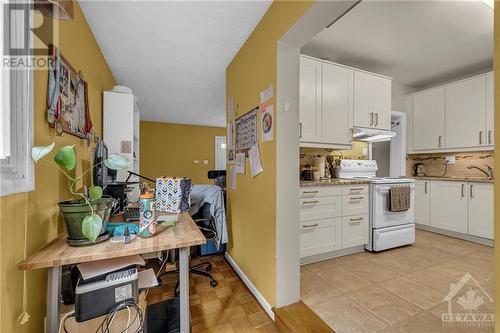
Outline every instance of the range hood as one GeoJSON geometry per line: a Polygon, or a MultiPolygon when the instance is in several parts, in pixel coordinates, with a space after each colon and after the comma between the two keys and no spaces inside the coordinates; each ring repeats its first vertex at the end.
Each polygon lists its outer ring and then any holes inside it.
{"type": "Polygon", "coordinates": [[[377,129],[369,128],[357,127],[353,127],[353,139],[357,141],[372,142],[390,141],[392,138],[396,136],[396,133],[388,130],[377,129]]]}

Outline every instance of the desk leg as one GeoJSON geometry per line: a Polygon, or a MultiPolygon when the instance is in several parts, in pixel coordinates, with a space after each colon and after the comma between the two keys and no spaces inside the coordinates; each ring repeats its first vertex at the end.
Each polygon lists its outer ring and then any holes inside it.
{"type": "Polygon", "coordinates": [[[179,276],[180,288],[179,286],[180,294],[180,333],[186,333],[190,332],[190,322],[189,299],[189,247],[179,248],[179,276]]]}
{"type": "Polygon", "coordinates": [[[58,267],[53,267],[48,269],[47,290],[47,297],[46,320],[46,333],[58,333],[59,324],[60,316],[60,301],[61,283],[62,267],[60,266],[58,267]]]}

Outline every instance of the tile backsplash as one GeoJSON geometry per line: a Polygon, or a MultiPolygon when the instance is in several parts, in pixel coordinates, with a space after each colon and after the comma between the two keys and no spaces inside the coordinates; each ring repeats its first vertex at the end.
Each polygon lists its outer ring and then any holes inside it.
{"type": "Polygon", "coordinates": [[[407,155],[407,165],[406,176],[413,176],[413,167],[415,163],[423,163],[425,176],[450,177],[472,178],[485,177],[485,175],[476,169],[467,169],[467,166],[474,165],[485,169],[485,164],[493,167],[494,159],[494,151],[483,151],[479,152],[464,152],[444,153],[422,154],[411,154],[407,155]],[[446,169],[446,156],[455,156],[455,164],[449,164],[446,169]]]}

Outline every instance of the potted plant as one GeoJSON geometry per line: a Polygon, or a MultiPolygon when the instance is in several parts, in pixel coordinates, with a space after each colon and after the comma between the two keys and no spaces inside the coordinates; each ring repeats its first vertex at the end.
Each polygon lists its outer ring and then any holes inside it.
{"type": "MultiPolygon", "coordinates": [[[[106,225],[110,215],[111,209],[115,201],[113,198],[103,198],[103,189],[99,186],[91,186],[88,190],[84,188],[84,192],[76,192],[74,188],[75,184],[86,174],[99,164],[94,165],[85,171],[80,175],[74,177],[70,175],[70,171],[74,169],[76,165],[76,157],[74,146],[65,146],[60,148],[54,155],[52,159],[47,158],[47,155],[51,153],[55,145],[53,142],[52,145],[33,147],[31,151],[32,157],[35,162],[42,161],[46,162],[57,168],[65,175],[69,182],[69,189],[72,194],[79,197],[78,199],[63,201],[58,204],[60,208],[68,234],[67,244],[77,246],[94,244],[97,242],[107,239],[106,234],[106,225]]],[[[111,155],[105,160],[101,162],[105,164],[107,168],[115,170],[124,169],[130,167],[130,162],[128,158],[122,155],[111,155]]]]}

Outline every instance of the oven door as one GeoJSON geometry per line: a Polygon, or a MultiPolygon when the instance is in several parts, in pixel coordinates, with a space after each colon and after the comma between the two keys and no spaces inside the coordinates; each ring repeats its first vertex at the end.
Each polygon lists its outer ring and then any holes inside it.
{"type": "Polygon", "coordinates": [[[372,221],[372,227],[376,229],[381,228],[395,226],[405,224],[414,223],[415,188],[415,183],[410,183],[387,184],[372,184],[372,205],[371,209],[372,221]],[[389,209],[389,191],[392,186],[410,186],[410,207],[407,211],[397,212],[391,212],[389,209]]]}

